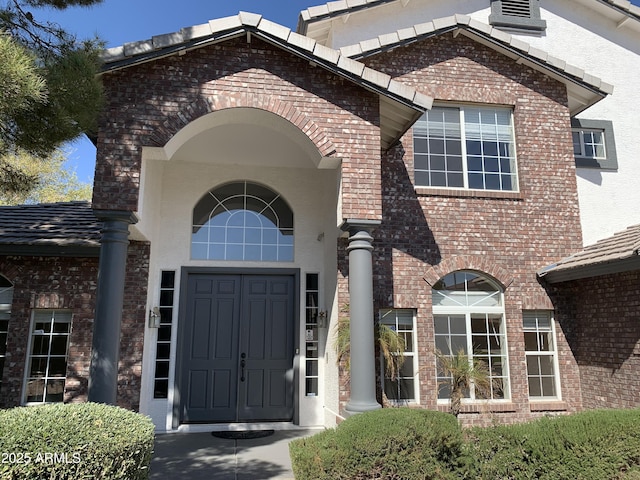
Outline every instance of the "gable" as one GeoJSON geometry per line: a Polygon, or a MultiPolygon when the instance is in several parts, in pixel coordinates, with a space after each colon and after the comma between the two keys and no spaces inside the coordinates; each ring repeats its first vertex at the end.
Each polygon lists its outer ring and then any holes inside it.
{"type": "MultiPolygon", "coordinates": [[[[335,26],[356,22],[371,23],[372,18],[380,15],[388,24],[408,11],[427,10],[432,19],[443,14],[437,11],[446,4],[452,12],[468,14],[479,9],[486,9],[485,21],[495,26],[511,28],[523,27],[524,29],[543,30],[545,25],[536,13],[538,7],[538,0],[485,0],[481,1],[467,0],[448,0],[441,2],[430,0],[339,0],[307,8],[300,13],[297,28],[297,32],[310,37],[325,45],[331,44],[332,31],[335,26]]],[[[627,28],[640,33],[640,8],[627,1],[613,0],[574,0],[578,9],[588,8],[607,18],[611,19],[616,28],[627,28]]]]}
{"type": "Polygon", "coordinates": [[[613,86],[560,59],[530,45],[494,27],[477,21],[466,15],[455,15],[437,19],[430,22],[419,24],[341,48],[341,53],[356,59],[362,59],[374,56],[382,52],[387,52],[399,47],[431,38],[447,35],[462,35],[513,60],[518,64],[522,64],[566,85],[568,94],[569,106],[572,115],[579,113],[613,92],[613,86]]]}
{"type": "MultiPolygon", "coordinates": [[[[103,55],[104,66],[103,75],[173,56],[181,56],[189,52],[209,46],[222,44],[243,37],[249,44],[254,37],[306,61],[312,66],[318,67],[367,91],[376,94],[380,99],[380,120],[382,147],[387,148],[396,142],[425,109],[431,106],[432,99],[392,79],[388,76],[375,71],[339,52],[319,44],[313,40],[291,31],[287,28],[264,19],[260,15],[242,12],[235,16],[213,20],[205,24],[185,28],[177,32],[157,36],[150,39],[131,43],[106,50],[103,55]]],[[[307,68],[298,73],[305,76],[307,68]]]]}

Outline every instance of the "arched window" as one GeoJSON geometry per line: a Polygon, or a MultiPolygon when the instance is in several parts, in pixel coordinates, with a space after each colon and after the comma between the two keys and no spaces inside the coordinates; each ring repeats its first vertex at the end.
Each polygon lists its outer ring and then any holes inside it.
{"type": "Polygon", "coordinates": [[[13,296],[13,285],[4,277],[0,275],[0,391],[2,387],[2,374],[4,366],[6,354],[7,337],[8,329],[8,324],[10,316],[13,296]]]}
{"type": "MultiPolygon", "coordinates": [[[[433,286],[432,293],[435,334],[435,346],[442,355],[453,356],[461,351],[467,356],[470,363],[481,362],[488,368],[492,387],[488,399],[505,399],[510,397],[503,295],[503,291],[497,283],[488,277],[479,273],[470,271],[456,271],[445,276],[433,286]]],[[[439,386],[438,399],[445,400],[450,398],[450,391],[447,383],[448,378],[442,371],[437,372],[439,386]]],[[[479,399],[487,397],[473,388],[464,394],[467,399],[479,399]]]]}
{"type": "Polygon", "coordinates": [[[224,185],[210,191],[198,202],[193,211],[191,259],[216,260],[268,261],[282,262],[293,261],[294,247],[293,212],[284,199],[278,194],[263,186],[247,182],[237,182],[224,185]]]}

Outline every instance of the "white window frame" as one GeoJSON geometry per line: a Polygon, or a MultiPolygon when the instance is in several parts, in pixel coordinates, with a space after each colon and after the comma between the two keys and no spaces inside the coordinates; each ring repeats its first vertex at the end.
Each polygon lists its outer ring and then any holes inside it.
{"type": "MultiPolygon", "coordinates": [[[[399,377],[403,380],[411,380],[413,384],[414,395],[413,398],[399,399],[392,399],[387,395],[390,402],[397,405],[415,404],[419,404],[419,368],[417,351],[416,318],[416,312],[412,309],[381,309],[379,312],[379,322],[392,328],[398,331],[398,313],[410,314],[412,322],[411,330],[401,330],[406,332],[410,332],[412,339],[412,351],[404,351],[405,362],[411,362],[413,376],[409,377],[399,377]]],[[[386,380],[384,364],[384,359],[381,354],[379,359],[380,365],[380,379],[382,391],[385,391],[385,384],[386,380]]]]}
{"type": "Polygon", "coordinates": [[[562,400],[561,392],[556,334],[554,315],[552,311],[544,310],[525,310],[523,313],[523,334],[530,333],[536,334],[538,350],[527,350],[525,340],[525,353],[527,369],[527,388],[530,393],[529,383],[530,377],[536,377],[540,381],[545,376],[541,374],[537,375],[533,375],[529,373],[529,357],[547,356],[552,357],[552,363],[554,371],[552,376],[555,384],[555,395],[539,396],[533,396],[529,393],[529,400],[535,401],[562,400]],[[545,333],[550,335],[551,348],[547,350],[540,350],[540,333],[545,333]],[[535,327],[527,327],[525,316],[535,316],[535,327]],[[539,326],[539,317],[545,317],[549,322],[549,328],[539,326]]]}
{"type": "Polygon", "coordinates": [[[70,342],[72,323],[72,311],[61,309],[37,309],[32,311],[30,330],[28,343],[23,386],[22,398],[25,405],[36,405],[50,403],[60,403],[64,401],[64,392],[66,385],[66,374],[68,366],[68,353],[70,342]],[[65,373],[63,377],[49,375],[49,369],[52,358],[61,358],[61,355],[51,355],[52,338],[66,336],[66,348],[64,357],[65,363],[65,373]],[[47,394],[46,390],[49,380],[63,380],[63,396],[61,401],[47,401],[47,394]],[[28,396],[29,382],[32,380],[44,380],[45,386],[43,393],[42,401],[29,401],[28,396]],[[46,355],[34,355],[32,350],[35,336],[49,336],[49,342],[48,351],[46,355]],[[46,358],[46,371],[44,375],[40,376],[31,376],[30,373],[33,358],[46,358]],[[35,330],[36,324],[45,322],[40,315],[48,314],[50,317],[51,327],[50,332],[41,332],[35,330]],[[63,333],[56,333],[53,328],[56,322],[69,324],[68,331],[63,333]]]}
{"type": "MultiPolygon", "coordinates": [[[[505,106],[491,105],[483,105],[442,104],[434,105],[434,109],[440,109],[457,110],[459,114],[460,142],[462,165],[463,186],[459,187],[453,186],[431,185],[419,184],[417,179],[416,172],[430,172],[430,169],[420,169],[416,168],[415,163],[416,155],[424,155],[428,152],[418,152],[416,148],[416,138],[421,138],[416,135],[416,127],[415,125],[413,130],[414,148],[414,184],[416,188],[425,189],[446,189],[464,191],[493,192],[504,192],[515,193],[519,192],[519,180],[514,121],[513,109],[505,106]],[[467,138],[465,113],[470,109],[490,110],[508,113],[510,120],[510,144],[512,151],[512,162],[511,166],[512,170],[509,174],[512,179],[512,189],[469,188],[469,157],[467,149],[467,138]]],[[[427,113],[424,113],[416,123],[416,125],[428,124],[427,117],[427,113]]],[[[487,172],[491,174],[500,172],[487,172]]]]}
{"type": "MultiPolygon", "coordinates": [[[[482,301],[478,292],[471,291],[466,293],[466,297],[472,300],[476,297],[477,301],[471,301],[469,305],[433,305],[434,327],[434,342],[440,335],[435,332],[435,316],[465,316],[466,352],[470,362],[474,362],[473,346],[472,315],[486,315],[500,316],[501,320],[499,334],[502,342],[501,347],[501,356],[503,366],[502,375],[498,376],[491,374],[491,378],[503,378],[503,398],[476,399],[474,388],[469,392],[470,396],[462,399],[462,403],[473,403],[477,401],[496,403],[503,403],[511,401],[510,371],[509,362],[509,352],[506,328],[506,319],[504,303],[504,293],[501,288],[482,273],[462,270],[454,273],[470,273],[481,277],[497,289],[493,291],[487,291],[485,298],[495,298],[499,295],[498,305],[493,306],[487,305],[479,305],[482,301]]],[[[449,404],[450,400],[446,398],[437,398],[438,404],[449,404]]],[[[436,367],[436,379],[440,378],[436,367]]],[[[442,291],[433,289],[432,293],[442,291]]],[[[450,355],[457,352],[449,352],[450,355]]],[[[437,397],[439,397],[439,385],[437,397]]]]}

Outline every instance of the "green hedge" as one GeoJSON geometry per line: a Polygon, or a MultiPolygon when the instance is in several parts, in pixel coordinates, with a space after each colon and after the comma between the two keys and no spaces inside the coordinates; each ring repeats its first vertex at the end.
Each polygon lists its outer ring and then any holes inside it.
{"type": "Polygon", "coordinates": [[[405,408],[393,408],[364,413],[348,419],[335,428],[311,437],[290,442],[290,451],[294,473],[297,480],[352,479],[402,480],[449,479],[510,480],[598,480],[615,479],[640,480],[640,410],[606,410],[592,411],[566,416],[547,417],[529,423],[462,430],[453,416],[443,413],[405,408]]]}
{"type": "Polygon", "coordinates": [[[475,460],[475,474],[476,478],[497,479],[597,480],[625,478],[640,479],[640,410],[606,410],[588,411],[568,416],[547,417],[529,423],[487,428],[475,428],[468,431],[470,451],[475,460]]]}
{"type": "Polygon", "coordinates": [[[417,409],[382,409],[353,416],[343,422],[335,429],[327,430],[311,437],[299,439],[289,443],[293,469],[296,479],[336,480],[341,479],[457,479],[455,472],[463,458],[462,448],[463,440],[462,433],[455,418],[449,414],[417,409]]]}
{"type": "Polygon", "coordinates": [[[150,419],[139,414],[116,407],[99,404],[84,403],[64,405],[59,404],[29,407],[20,407],[0,412],[0,479],[6,480],[43,479],[58,480],[69,479],[140,480],[147,479],[154,442],[154,428],[150,419]]]}

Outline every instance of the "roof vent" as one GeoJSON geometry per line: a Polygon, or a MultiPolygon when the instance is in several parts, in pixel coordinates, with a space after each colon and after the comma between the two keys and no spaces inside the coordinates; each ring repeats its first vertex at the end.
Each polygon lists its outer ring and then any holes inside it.
{"type": "Polygon", "coordinates": [[[491,13],[489,17],[489,23],[496,27],[526,31],[542,31],[546,29],[546,21],[541,18],[539,0],[491,0],[491,13]]]}
{"type": "Polygon", "coordinates": [[[525,18],[531,18],[531,6],[529,0],[502,0],[502,14],[504,15],[520,17],[525,18]]]}

